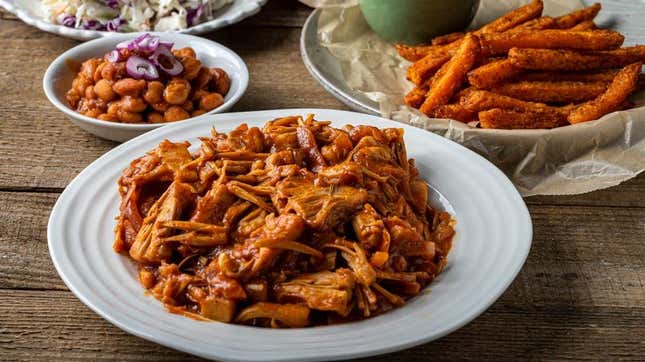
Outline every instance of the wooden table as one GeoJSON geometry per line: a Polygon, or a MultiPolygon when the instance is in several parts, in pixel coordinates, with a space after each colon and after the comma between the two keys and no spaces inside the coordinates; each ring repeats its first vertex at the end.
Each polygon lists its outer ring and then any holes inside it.
{"type": "MultiPolygon", "coordinates": [[[[46,100],[41,84],[45,69],[54,58],[78,42],[45,33],[25,25],[9,14],[0,13],[0,247],[0,360],[98,359],[137,360],[182,360],[195,358],[127,334],[96,315],[75,298],[59,278],[50,260],[46,242],[46,225],[50,211],[58,196],[71,179],[96,158],[116,145],[80,130],[46,100]]],[[[526,199],[534,224],[533,246],[526,265],[511,287],[488,311],[464,328],[440,340],[374,360],[443,360],[482,359],[514,361],[518,359],[643,359],[645,349],[645,175],[635,179],[613,188],[584,195],[565,197],[533,197],[526,199]]],[[[294,107],[346,108],[312,79],[301,62],[298,42],[302,25],[310,10],[294,1],[270,2],[257,16],[207,36],[235,50],[246,61],[252,76],[248,92],[233,109],[239,111],[294,107]]]]}

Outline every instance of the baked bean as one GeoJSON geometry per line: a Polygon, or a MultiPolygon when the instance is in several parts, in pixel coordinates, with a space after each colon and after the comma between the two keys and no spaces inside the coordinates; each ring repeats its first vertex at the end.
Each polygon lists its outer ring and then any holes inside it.
{"type": "Polygon", "coordinates": [[[163,123],[164,121],[164,117],[161,113],[153,112],[149,112],[146,119],[148,123],[163,123]]]}
{"type": "Polygon", "coordinates": [[[100,114],[97,118],[101,120],[115,122],[119,121],[117,116],[106,113],[102,113],[104,114],[100,114]]]}
{"type": "Polygon", "coordinates": [[[148,105],[142,98],[129,96],[124,96],[121,100],[121,109],[128,112],[142,112],[146,109],[148,105]]]}
{"type": "Polygon", "coordinates": [[[99,64],[94,72],[93,77],[94,82],[98,82],[99,80],[103,79],[101,73],[107,63],[108,62],[103,61],[103,62],[99,64]]]}
{"type": "Polygon", "coordinates": [[[197,89],[201,89],[207,87],[208,83],[212,80],[212,75],[210,71],[207,67],[202,66],[199,71],[197,77],[192,81],[193,83],[193,88],[197,89]]]}
{"type": "Polygon", "coordinates": [[[173,78],[168,84],[164,90],[163,95],[164,100],[170,104],[177,105],[183,104],[187,99],[191,89],[189,82],[183,79],[179,78],[173,78]]]}
{"type": "Polygon", "coordinates": [[[176,57],[191,57],[196,58],[196,54],[194,50],[193,49],[189,47],[184,48],[172,50],[173,55],[176,57]]]}
{"type": "Polygon", "coordinates": [[[93,84],[91,80],[80,73],[73,81],[72,84],[72,88],[79,94],[84,94],[87,87],[93,84]]]}
{"type": "Polygon", "coordinates": [[[230,88],[230,79],[227,74],[223,69],[219,68],[211,68],[211,72],[212,76],[211,85],[212,90],[224,96],[227,94],[230,88]]]}
{"type": "Polygon", "coordinates": [[[182,77],[187,80],[192,80],[196,78],[201,69],[202,65],[200,61],[193,57],[179,57],[178,59],[183,66],[182,77]]]}
{"type": "Polygon", "coordinates": [[[129,112],[122,109],[119,109],[117,116],[118,118],[121,122],[130,123],[137,123],[142,122],[143,118],[142,114],[141,113],[129,112]]]}
{"type": "Polygon", "coordinates": [[[151,107],[155,110],[159,112],[164,112],[168,110],[169,107],[170,109],[170,104],[164,101],[160,102],[151,104],[151,107]]]}
{"type": "Polygon", "coordinates": [[[112,116],[117,117],[120,110],[120,101],[113,101],[115,102],[110,102],[107,109],[107,114],[111,115],[112,116]]]}
{"type": "Polygon", "coordinates": [[[66,98],[69,104],[72,108],[76,109],[81,97],[76,90],[72,88],[66,94],[66,98]]]}
{"type": "Polygon", "coordinates": [[[96,58],[91,58],[81,64],[80,74],[84,75],[85,77],[89,79],[93,79],[94,75],[95,72],[98,66],[101,62],[101,60],[96,58]]]}
{"type": "Polygon", "coordinates": [[[186,100],[181,106],[183,109],[189,112],[193,110],[194,109],[194,105],[192,100],[186,100]]]}
{"type": "Polygon", "coordinates": [[[93,99],[97,98],[97,94],[95,92],[94,86],[89,85],[85,90],[84,94],[85,98],[89,99],[93,99]]]}
{"type": "Polygon", "coordinates": [[[191,112],[191,117],[194,117],[207,113],[205,110],[199,109],[197,109],[191,112]]]}
{"type": "Polygon", "coordinates": [[[90,109],[84,112],[81,113],[84,115],[92,118],[96,118],[100,115],[104,113],[99,109],[93,108],[95,109],[90,109]]]}
{"type": "Polygon", "coordinates": [[[113,63],[108,62],[103,68],[101,72],[102,78],[112,81],[120,79],[126,77],[127,73],[125,67],[125,62],[121,62],[113,63]]]}
{"type": "Polygon", "coordinates": [[[161,102],[163,98],[164,84],[158,81],[147,82],[147,88],[143,96],[146,101],[151,104],[161,102]]]}
{"type": "Polygon", "coordinates": [[[210,94],[208,91],[201,89],[197,89],[199,90],[196,90],[191,98],[194,102],[195,101],[199,102],[201,99],[202,98],[207,95],[210,94]]]}
{"type": "Polygon", "coordinates": [[[200,100],[199,105],[200,109],[202,109],[208,111],[212,110],[218,107],[224,103],[224,100],[222,96],[218,93],[212,93],[210,94],[205,96],[200,100]]]}
{"type": "Polygon", "coordinates": [[[190,117],[190,114],[187,112],[182,108],[178,106],[172,106],[168,108],[168,109],[164,114],[164,120],[167,122],[172,122],[182,120],[190,117]]]}
{"type": "Polygon", "coordinates": [[[130,95],[128,96],[138,96],[142,92],[146,85],[146,80],[136,80],[132,78],[125,78],[115,82],[112,87],[115,92],[122,96],[130,95]]]}
{"type": "Polygon", "coordinates": [[[99,110],[103,114],[107,109],[107,104],[100,99],[93,99],[83,98],[79,101],[77,109],[80,113],[84,114],[89,111],[99,110]]]}
{"type": "Polygon", "coordinates": [[[117,95],[112,88],[112,84],[107,79],[100,79],[94,86],[94,91],[98,97],[107,102],[109,102],[116,98],[117,95]]]}

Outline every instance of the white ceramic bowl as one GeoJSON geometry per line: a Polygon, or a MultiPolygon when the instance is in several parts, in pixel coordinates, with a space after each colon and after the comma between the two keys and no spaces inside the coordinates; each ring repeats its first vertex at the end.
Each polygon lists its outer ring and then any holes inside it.
{"type": "MultiPolygon", "coordinates": [[[[77,46],[67,51],[53,61],[48,68],[43,79],[43,85],[45,93],[50,102],[69,117],[79,127],[100,137],[116,141],[122,142],[156,128],[161,127],[169,123],[153,124],[130,124],[104,121],[85,116],[70,108],[65,97],[66,93],[71,87],[72,82],[77,73],[77,69],[73,69],[74,65],[93,57],[100,57],[115,48],[116,44],[133,38],[142,33],[129,33],[127,34],[116,34],[110,37],[96,39],[77,46]]],[[[194,49],[199,60],[207,67],[220,67],[227,72],[231,80],[230,90],[224,98],[224,104],[206,114],[212,114],[224,112],[232,107],[240,98],[248,87],[249,75],[248,70],[243,60],[231,50],[213,41],[195,36],[176,33],[150,33],[161,37],[163,41],[175,42],[174,48],[190,47],[194,49]]],[[[173,123],[199,122],[200,117],[194,117],[173,123]]]]}

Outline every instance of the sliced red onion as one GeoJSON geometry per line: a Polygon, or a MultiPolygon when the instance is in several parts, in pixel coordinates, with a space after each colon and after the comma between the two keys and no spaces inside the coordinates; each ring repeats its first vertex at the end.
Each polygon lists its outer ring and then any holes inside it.
{"type": "Polygon", "coordinates": [[[115,49],[109,52],[106,57],[107,61],[114,63],[118,62],[122,60],[122,56],[120,51],[115,49]]]}
{"type": "Polygon", "coordinates": [[[155,66],[149,61],[141,57],[135,55],[131,55],[128,59],[126,63],[126,71],[132,78],[138,79],[155,80],[159,78],[159,74],[155,66]]]}
{"type": "Polygon", "coordinates": [[[172,42],[168,42],[160,41],[159,44],[160,46],[165,47],[169,50],[172,50],[174,43],[172,42]]]}
{"type": "Polygon", "coordinates": [[[154,52],[149,58],[152,62],[155,65],[170,76],[175,76],[180,74],[183,70],[183,66],[174,56],[169,49],[164,46],[157,48],[154,52]]]}

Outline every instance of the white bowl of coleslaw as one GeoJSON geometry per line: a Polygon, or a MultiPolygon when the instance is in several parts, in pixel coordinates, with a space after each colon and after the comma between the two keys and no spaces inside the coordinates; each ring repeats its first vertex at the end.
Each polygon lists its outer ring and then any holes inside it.
{"type": "Polygon", "coordinates": [[[0,0],[0,7],[14,14],[24,22],[44,31],[79,40],[88,40],[108,36],[121,32],[158,31],[173,31],[189,34],[202,34],[230,25],[257,13],[268,0],[0,0]]]}
{"type": "MultiPolygon", "coordinates": [[[[77,46],[67,51],[54,60],[47,69],[43,79],[43,85],[46,96],[54,106],[67,115],[72,122],[83,129],[100,137],[120,142],[125,141],[151,130],[161,127],[170,123],[122,123],[105,121],[89,117],[79,113],[68,105],[66,94],[71,87],[81,62],[94,57],[101,57],[115,48],[118,43],[134,39],[143,33],[127,33],[93,40],[77,46]]],[[[222,68],[228,75],[230,79],[230,88],[224,99],[224,103],[202,116],[190,118],[172,123],[184,123],[205,121],[204,116],[227,111],[239,100],[246,90],[249,82],[249,74],[245,63],[236,53],[220,44],[210,40],[190,35],[174,33],[149,33],[160,37],[163,41],[172,42],[176,48],[191,47],[204,66],[222,68]]]]}

